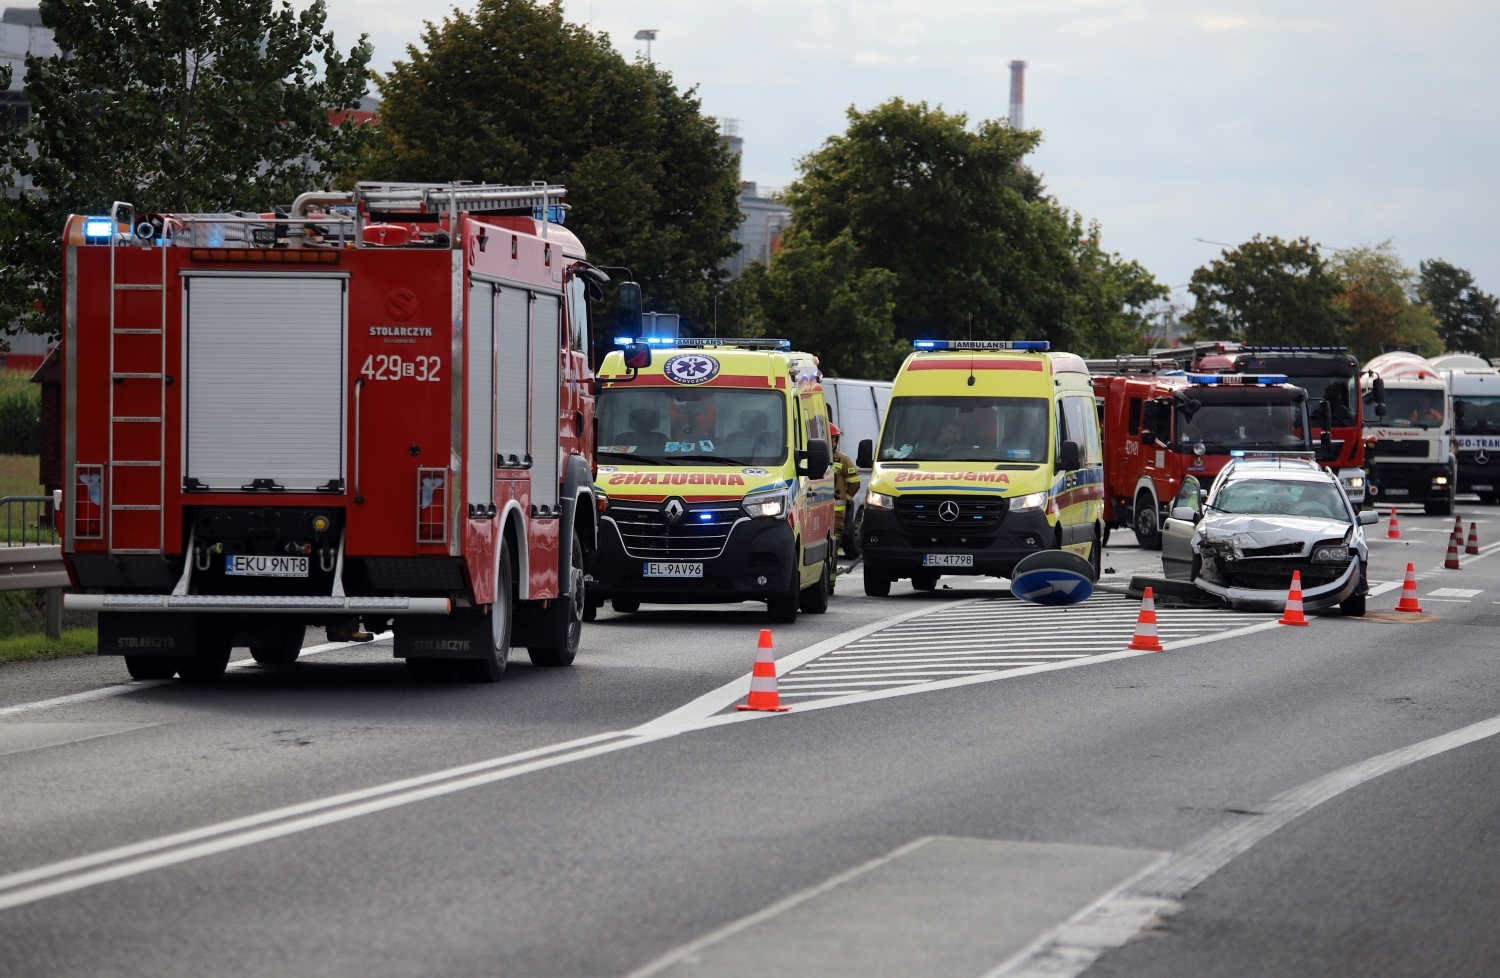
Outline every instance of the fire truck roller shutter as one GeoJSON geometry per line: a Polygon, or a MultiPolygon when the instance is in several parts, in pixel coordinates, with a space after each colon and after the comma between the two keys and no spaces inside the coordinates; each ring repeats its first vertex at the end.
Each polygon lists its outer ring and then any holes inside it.
{"type": "Polygon", "coordinates": [[[468,380],[468,418],[467,455],[464,466],[467,499],[471,505],[488,506],[493,502],[494,474],[494,317],[494,287],[488,283],[473,283],[470,287],[466,376],[468,380]]]}
{"type": "Polygon", "coordinates": [[[557,296],[538,294],[533,301],[531,437],[531,504],[555,513],[559,496],[559,373],[561,350],[561,304],[557,296]]]}
{"type": "Polygon", "coordinates": [[[184,474],[213,489],[238,490],[262,478],[290,491],[311,491],[343,478],[345,393],[338,379],[346,376],[345,277],[250,275],[236,276],[185,276],[186,319],[186,468],[184,474]]]}
{"type": "Polygon", "coordinates": [[[496,295],[495,346],[497,352],[495,378],[495,447],[498,463],[503,466],[522,466],[528,454],[528,375],[530,340],[529,318],[531,298],[526,290],[501,285],[496,295]]]}

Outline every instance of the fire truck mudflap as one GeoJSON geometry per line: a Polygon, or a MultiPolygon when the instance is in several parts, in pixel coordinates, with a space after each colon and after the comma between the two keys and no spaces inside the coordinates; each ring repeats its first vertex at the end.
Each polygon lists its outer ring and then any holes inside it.
{"type": "Polygon", "coordinates": [[[100,654],[121,655],[135,677],[214,678],[238,645],[266,663],[294,662],[310,624],[343,638],[395,627],[395,651],[418,676],[497,680],[514,641],[542,665],[571,664],[581,629],[586,569],[596,547],[591,471],[593,412],[586,293],[605,275],[588,265],[578,240],[562,226],[562,188],[363,183],[351,194],[306,194],[289,208],[265,215],[140,214],[119,203],[108,218],[70,217],[64,248],[64,556],[76,589],[64,606],[100,613],[100,654]]]}

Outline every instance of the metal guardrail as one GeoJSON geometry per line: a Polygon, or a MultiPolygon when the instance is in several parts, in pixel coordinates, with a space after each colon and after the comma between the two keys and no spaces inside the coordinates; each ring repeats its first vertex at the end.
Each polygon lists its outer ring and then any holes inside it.
{"type": "Polygon", "coordinates": [[[55,498],[50,496],[9,496],[0,498],[0,522],[3,522],[6,547],[60,544],[55,517],[55,498]]]}
{"type": "Polygon", "coordinates": [[[46,634],[52,638],[60,638],[62,619],[62,592],[72,587],[62,557],[56,517],[56,496],[11,496],[0,498],[0,520],[4,523],[5,546],[0,549],[0,591],[41,589],[46,591],[46,634]]]}

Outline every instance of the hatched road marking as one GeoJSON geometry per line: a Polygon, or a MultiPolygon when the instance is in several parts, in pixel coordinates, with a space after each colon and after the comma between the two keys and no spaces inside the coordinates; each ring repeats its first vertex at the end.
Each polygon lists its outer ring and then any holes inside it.
{"type": "MultiPolygon", "coordinates": [[[[1090,600],[1073,606],[1042,606],[1005,598],[984,598],[893,624],[779,675],[781,697],[801,701],[905,686],[1088,657],[1125,648],[1134,633],[1141,602],[1118,595],[1098,591],[1090,600]]],[[[1157,608],[1158,631],[1164,642],[1189,639],[1274,620],[1277,615],[1210,609],[1157,608]]]]}

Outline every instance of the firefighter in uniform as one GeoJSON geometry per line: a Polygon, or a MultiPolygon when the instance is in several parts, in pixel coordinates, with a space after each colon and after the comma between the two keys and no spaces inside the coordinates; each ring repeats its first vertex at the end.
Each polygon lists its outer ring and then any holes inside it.
{"type": "Polygon", "coordinates": [[[846,511],[861,487],[861,478],[859,470],[850,458],[838,450],[840,432],[837,426],[830,423],[830,430],[833,440],[833,466],[835,485],[835,529],[840,545],[849,556],[857,556],[857,543],[852,540],[845,541],[846,511]]]}

